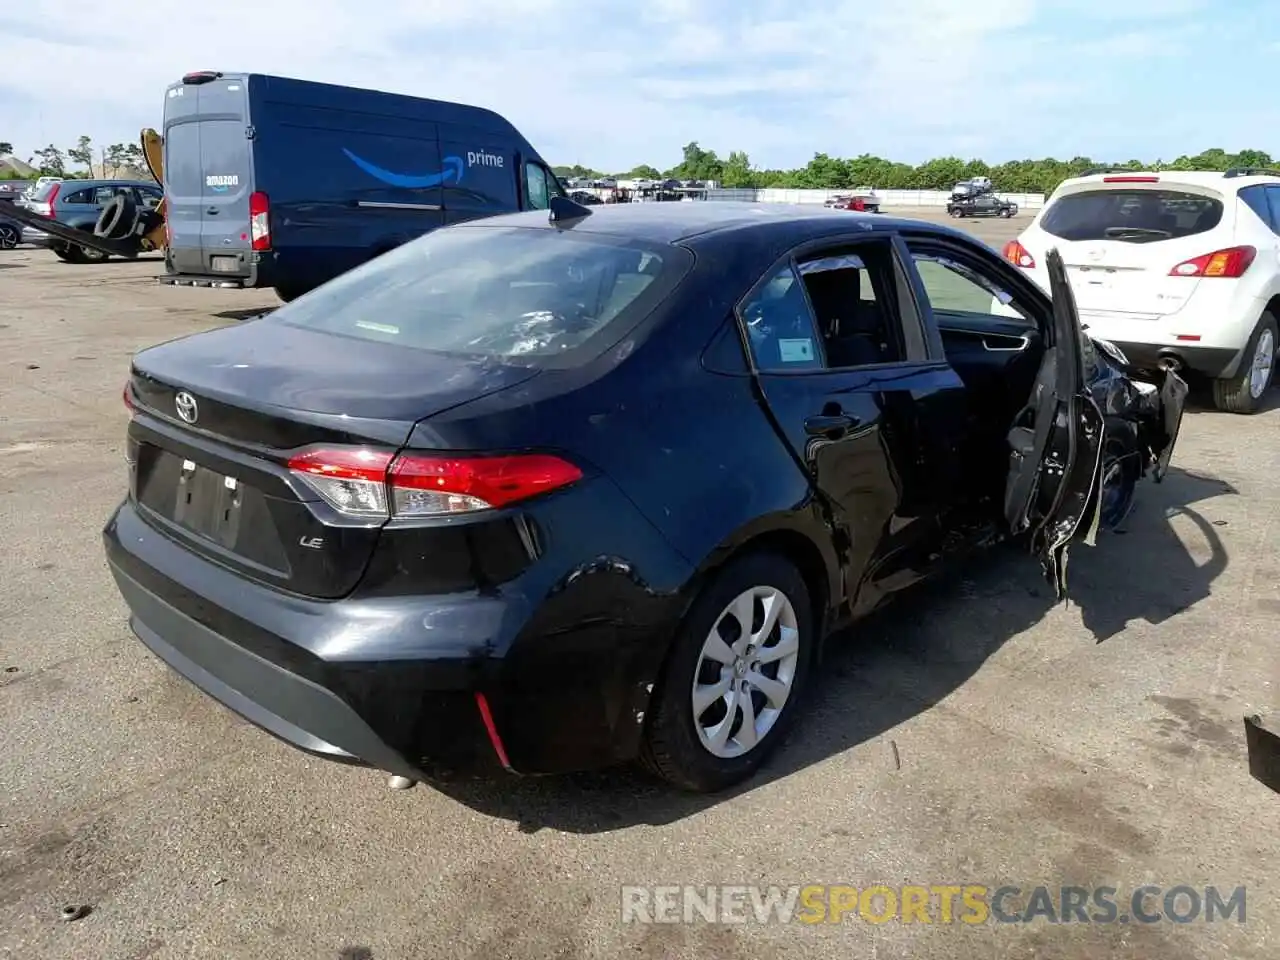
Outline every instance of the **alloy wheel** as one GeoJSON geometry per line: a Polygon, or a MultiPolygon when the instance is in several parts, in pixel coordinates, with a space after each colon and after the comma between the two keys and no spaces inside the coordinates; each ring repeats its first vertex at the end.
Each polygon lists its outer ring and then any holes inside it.
{"type": "Polygon", "coordinates": [[[1260,398],[1270,384],[1276,351],[1276,343],[1271,329],[1264,329],[1259,337],[1250,373],[1250,394],[1255,399],[1260,398]]]}
{"type": "Polygon", "coordinates": [[[0,249],[14,249],[20,240],[17,232],[14,228],[7,225],[0,225],[0,249]]]}
{"type": "Polygon", "coordinates": [[[740,593],[721,613],[702,645],[691,691],[694,722],[701,745],[714,756],[727,759],[745,755],[757,746],[776,724],[795,685],[800,649],[799,628],[795,609],[785,593],[773,587],[757,586],[740,593]]]}

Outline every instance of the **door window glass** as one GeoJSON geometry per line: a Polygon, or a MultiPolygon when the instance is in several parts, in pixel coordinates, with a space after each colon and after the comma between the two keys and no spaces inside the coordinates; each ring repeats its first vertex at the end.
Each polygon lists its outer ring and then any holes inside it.
{"type": "Polygon", "coordinates": [[[800,278],[788,264],[776,272],[752,294],[740,311],[756,366],[759,370],[785,372],[819,369],[823,367],[819,338],[800,278]]]}
{"type": "Polygon", "coordinates": [[[549,204],[549,190],[545,173],[541,167],[533,163],[527,163],[525,167],[526,183],[526,204],[529,209],[546,209],[549,204]]]}
{"type": "Polygon", "coordinates": [[[1035,325],[1022,308],[1014,304],[1012,295],[996,280],[967,264],[934,253],[915,252],[912,257],[933,310],[945,313],[959,313],[997,316],[1003,319],[1021,318],[1031,325],[1035,325]]]}
{"type": "Polygon", "coordinates": [[[906,358],[902,322],[898,311],[892,248],[884,242],[862,244],[854,251],[826,254],[803,261],[800,265],[800,273],[821,334],[828,367],[842,368],[901,362],[906,358]]]}

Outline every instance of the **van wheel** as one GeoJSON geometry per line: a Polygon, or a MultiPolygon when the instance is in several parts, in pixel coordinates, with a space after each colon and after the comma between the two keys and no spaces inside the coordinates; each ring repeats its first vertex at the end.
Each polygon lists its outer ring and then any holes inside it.
{"type": "Polygon", "coordinates": [[[302,287],[276,286],[272,288],[282,302],[288,303],[309,292],[307,288],[302,287]]]}
{"type": "Polygon", "coordinates": [[[1274,381],[1275,364],[1280,335],[1276,318],[1268,311],[1262,317],[1242,355],[1240,367],[1234,377],[1213,380],[1213,397],[1218,409],[1228,412],[1244,414],[1255,414],[1261,407],[1267,391],[1274,381]]]}
{"type": "Polygon", "coordinates": [[[641,760],[653,773],[682,788],[698,793],[723,790],[751,776],[779,743],[799,707],[815,643],[815,618],[805,581],[792,563],[772,553],[749,554],[727,566],[704,587],[677,633],[652,700],[641,760]]]}

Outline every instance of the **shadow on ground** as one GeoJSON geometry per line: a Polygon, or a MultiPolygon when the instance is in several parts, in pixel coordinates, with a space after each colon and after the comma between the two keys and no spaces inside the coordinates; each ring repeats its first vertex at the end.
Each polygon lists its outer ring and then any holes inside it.
{"type": "MultiPolygon", "coordinates": [[[[526,833],[548,828],[577,833],[605,832],[638,824],[668,824],[844,752],[930,709],[966,682],[1005,643],[1037,623],[1056,603],[1036,563],[1019,547],[1005,545],[965,571],[912,589],[909,602],[892,604],[833,639],[801,717],[787,741],[752,781],[736,790],[709,797],[679,793],[637,771],[629,769],[500,783],[471,782],[431,785],[482,814],[516,821],[526,833]]],[[[1072,599],[1097,644],[1112,638],[1135,620],[1159,625],[1208,596],[1211,584],[1224,572],[1229,561],[1215,525],[1192,506],[1200,501],[1237,491],[1216,478],[1174,469],[1161,484],[1143,483],[1138,507],[1120,532],[1102,535],[1094,548],[1079,544],[1072,547],[1069,585],[1072,599]],[[1169,524],[1174,516],[1191,521],[1208,547],[1209,559],[1197,563],[1169,524]],[[1151,576],[1153,558],[1158,558],[1160,577],[1151,576]]]]}
{"type": "Polygon", "coordinates": [[[245,321],[259,318],[271,314],[277,308],[266,308],[259,307],[255,308],[231,309],[213,313],[214,317],[228,320],[245,321]]]}

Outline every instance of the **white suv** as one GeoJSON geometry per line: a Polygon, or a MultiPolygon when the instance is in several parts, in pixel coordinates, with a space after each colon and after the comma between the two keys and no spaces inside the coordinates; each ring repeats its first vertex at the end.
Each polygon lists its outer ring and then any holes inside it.
{"type": "Polygon", "coordinates": [[[1091,335],[1112,341],[1139,367],[1164,363],[1211,380],[1216,405],[1223,410],[1249,414],[1259,409],[1273,376],[1280,337],[1280,171],[1235,169],[1224,172],[1110,172],[1069,179],[1056,189],[1030,226],[1004,248],[1004,256],[1048,290],[1045,254],[1056,246],[1064,258],[1081,318],[1091,335]]]}

